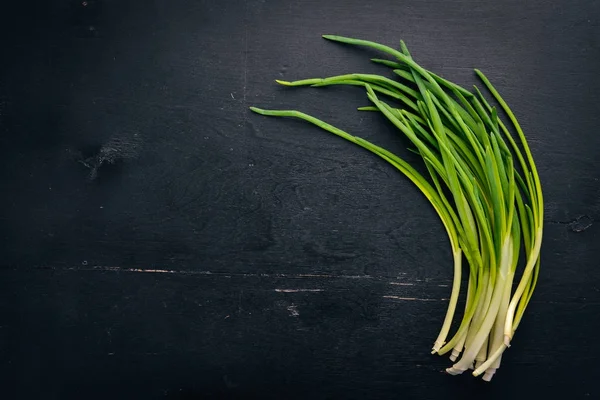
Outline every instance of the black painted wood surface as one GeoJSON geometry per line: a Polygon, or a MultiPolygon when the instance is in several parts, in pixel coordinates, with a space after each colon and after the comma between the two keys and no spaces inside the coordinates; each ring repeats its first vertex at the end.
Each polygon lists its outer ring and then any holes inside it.
{"type": "Polygon", "coordinates": [[[600,78],[600,4],[596,1],[443,1],[215,1],[62,0],[1,3],[0,46],[0,213],[0,380],[4,399],[93,399],[216,398],[335,399],[465,399],[477,395],[492,399],[555,398],[565,393],[574,399],[600,398],[597,382],[599,356],[600,272],[598,265],[600,202],[600,78]],[[546,225],[540,281],[527,313],[494,381],[488,385],[469,376],[451,377],[441,372],[451,362],[428,353],[443,320],[452,274],[450,251],[443,228],[428,203],[405,178],[374,156],[305,123],[250,114],[247,107],[298,108],[409,158],[406,141],[376,113],[357,113],[355,108],[369,103],[359,88],[287,89],[272,82],[353,72],[390,73],[368,61],[376,52],[331,43],[319,38],[325,32],[363,38],[393,45],[404,39],[419,63],[465,86],[476,83],[472,68],[480,68],[489,76],[516,113],[527,134],[543,181],[546,204],[546,225]]]}

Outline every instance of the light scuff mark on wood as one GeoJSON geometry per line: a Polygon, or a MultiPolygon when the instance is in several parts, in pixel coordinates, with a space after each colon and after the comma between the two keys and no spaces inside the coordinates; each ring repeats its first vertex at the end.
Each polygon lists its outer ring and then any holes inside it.
{"type": "Polygon", "coordinates": [[[287,309],[292,317],[298,317],[299,315],[299,313],[296,305],[292,304],[291,305],[287,307],[287,309]]]}
{"type": "Polygon", "coordinates": [[[583,214],[572,220],[568,221],[551,220],[550,223],[563,225],[567,225],[569,229],[573,232],[578,233],[582,232],[590,228],[593,224],[594,218],[586,214],[583,214]]]}
{"type": "MultiPolygon", "coordinates": [[[[338,279],[349,280],[370,280],[376,282],[386,283],[397,286],[408,286],[433,285],[428,279],[407,279],[408,281],[401,282],[397,281],[389,281],[390,277],[373,275],[321,274],[304,274],[282,273],[238,273],[203,270],[181,270],[162,268],[133,268],[113,266],[94,265],[87,260],[87,264],[83,263],[77,266],[58,267],[52,266],[40,266],[36,269],[41,269],[70,271],[134,273],[166,274],[187,275],[197,275],[210,276],[216,278],[258,278],[281,279],[297,279],[301,280],[312,279],[334,280],[338,279]]],[[[325,291],[322,289],[303,289],[298,291],[325,291]]],[[[439,284],[434,285],[438,287],[449,287],[449,284],[439,284]]],[[[297,289],[279,289],[282,293],[286,290],[294,291],[297,289]]]]}
{"type": "Polygon", "coordinates": [[[407,297],[403,297],[390,295],[386,295],[382,298],[397,300],[406,301],[446,301],[449,299],[445,298],[437,299],[425,298],[407,297]]]}

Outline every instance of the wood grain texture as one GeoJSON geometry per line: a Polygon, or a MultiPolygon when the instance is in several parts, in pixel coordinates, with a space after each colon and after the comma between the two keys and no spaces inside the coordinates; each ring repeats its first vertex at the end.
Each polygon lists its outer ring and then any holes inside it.
{"type": "Polygon", "coordinates": [[[598,317],[600,310],[600,273],[598,267],[600,204],[599,112],[600,3],[593,1],[357,1],[204,1],[64,0],[2,3],[0,27],[0,191],[0,373],[4,398],[103,398],[446,399],[484,396],[491,399],[554,398],[561,392],[575,399],[597,399],[598,317]],[[405,140],[377,114],[354,111],[369,102],[358,88],[292,89],[279,87],[272,82],[353,72],[389,73],[368,60],[375,52],[325,42],[319,35],[328,33],[360,37],[394,45],[404,38],[418,62],[464,86],[476,83],[471,69],[483,69],[509,103],[525,129],[541,175],[546,201],[546,227],[540,280],[533,300],[492,384],[441,373],[450,361],[428,353],[442,322],[452,279],[450,249],[440,222],[423,197],[405,178],[370,154],[302,122],[251,115],[247,106],[300,109],[409,158],[405,140]],[[106,153],[116,162],[97,162],[106,153]]]}

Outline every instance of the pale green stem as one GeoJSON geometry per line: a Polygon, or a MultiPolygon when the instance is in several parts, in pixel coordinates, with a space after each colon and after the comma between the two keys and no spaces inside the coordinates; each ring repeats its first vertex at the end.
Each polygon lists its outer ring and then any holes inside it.
{"type": "Polygon", "coordinates": [[[442,328],[435,342],[432,350],[432,354],[437,353],[444,344],[450,328],[453,319],[460,290],[462,266],[462,251],[458,248],[453,249],[454,265],[454,274],[451,297],[450,298],[449,305],[442,328]]]}
{"type": "Polygon", "coordinates": [[[496,279],[496,283],[494,288],[491,302],[484,320],[471,344],[467,348],[463,354],[462,358],[450,368],[445,371],[453,375],[462,373],[472,365],[474,360],[488,336],[498,312],[504,292],[506,282],[512,256],[511,249],[511,236],[507,235],[503,242],[502,250],[500,260],[500,264],[499,273],[496,279]]]}

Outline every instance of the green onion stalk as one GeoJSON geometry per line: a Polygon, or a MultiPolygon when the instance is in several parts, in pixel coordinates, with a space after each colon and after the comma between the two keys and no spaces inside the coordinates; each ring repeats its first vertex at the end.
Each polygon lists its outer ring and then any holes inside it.
{"type": "Polygon", "coordinates": [[[538,279],[543,228],[543,199],[540,180],[532,155],[523,131],[512,111],[486,76],[479,69],[474,71],[510,121],[511,129],[500,119],[496,107],[492,106],[476,86],[472,92],[424,68],[414,60],[404,42],[396,49],[375,42],[325,34],[324,39],[347,44],[370,47],[389,55],[391,59],[371,59],[376,63],[391,67],[396,79],[379,75],[353,73],[323,78],[305,79],[292,82],[277,80],[280,85],[321,87],[335,85],[362,86],[371,105],[358,110],[379,112],[403,134],[414,146],[411,150],[421,156],[428,175],[423,175],[407,162],[395,154],[362,138],[352,135],[317,118],[295,110],[268,110],[250,107],[256,113],[268,116],[291,117],[302,119],[367,150],[392,165],[417,186],[438,214],[448,236],[453,258],[453,283],[446,314],[439,333],[433,344],[432,352],[441,355],[449,353],[453,365],[445,371],[454,376],[472,368],[474,377],[483,374],[483,380],[489,381],[499,367],[503,353],[509,346],[533,293],[538,279]],[[458,327],[449,335],[457,313],[463,270],[469,271],[465,305],[458,327]],[[522,248],[525,261],[520,280],[513,291],[522,248]]]}

